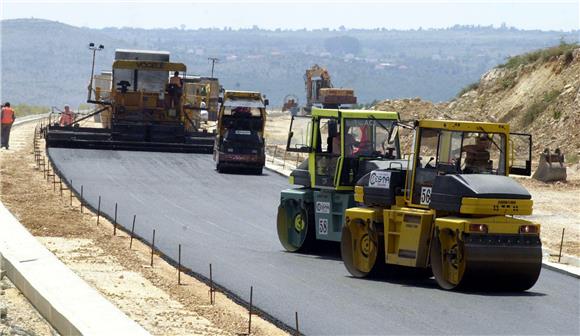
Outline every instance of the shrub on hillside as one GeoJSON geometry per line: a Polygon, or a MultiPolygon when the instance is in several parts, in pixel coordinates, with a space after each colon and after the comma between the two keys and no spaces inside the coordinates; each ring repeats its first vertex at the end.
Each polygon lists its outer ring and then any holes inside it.
{"type": "Polygon", "coordinates": [[[461,89],[457,95],[457,97],[461,97],[462,96],[466,93],[473,90],[477,90],[479,87],[479,81],[470,84],[461,89]]]}
{"type": "Polygon", "coordinates": [[[580,47],[579,43],[568,43],[562,40],[559,45],[552,47],[538,50],[520,55],[515,56],[508,58],[507,62],[503,64],[498,65],[499,68],[515,69],[521,65],[525,65],[533,63],[539,60],[546,61],[554,57],[565,55],[565,62],[566,64],[570,63],[573,59],[573,50],[580,47]]]}

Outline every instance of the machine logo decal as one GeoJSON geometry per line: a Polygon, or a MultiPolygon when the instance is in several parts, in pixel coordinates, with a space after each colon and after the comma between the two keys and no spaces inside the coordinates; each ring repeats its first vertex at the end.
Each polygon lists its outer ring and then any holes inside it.
{"type": "Polygon", "coordinates": [[[386,188],[388,189],[390,184],[391,172],[387,171],[372,171],[369,180],[368,185],[369,187],[386,188]]]}
{"type": "Polygon", "coordinates": [[[316,202],[316,212],[318,213],[322,213],[329,214],[330,212],[330,202],[316,202]]]}

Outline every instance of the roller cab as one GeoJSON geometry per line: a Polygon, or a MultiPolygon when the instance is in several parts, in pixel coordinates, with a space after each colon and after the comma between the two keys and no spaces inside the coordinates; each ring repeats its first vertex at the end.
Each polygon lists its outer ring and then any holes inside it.
{"type": "MultiPolygon", "coordinates": [[[[427,120],[414,123],[415,134],[414,149],[409,158],[408,165],[373,171],[360,178],[355,188],[355,200],[362,205],[347,210],[341,245],[342,255],[347,269],[353,276],[360,277],[368,275],[378,262],[422,269],[431,270],[438,284],[445,289],[465,287],[523,290],[531,288],[539,276],[541,265],[540,225],[513,216],[531,215],[533,204],[529,192],[509,176],[509,172],[529,174],[530,156],[525,150],[519,167],[513,165],[519,161],[509,156],[516,151],[508,146],[510,139],[509,126],[505,124],[491,124],[471,122],[431,121],[427,120]],[[366,241],[370,241],[377,249],[367,248],[366,241]]],[[[529,149],[531,144],[519,148],[529,149]]]]}

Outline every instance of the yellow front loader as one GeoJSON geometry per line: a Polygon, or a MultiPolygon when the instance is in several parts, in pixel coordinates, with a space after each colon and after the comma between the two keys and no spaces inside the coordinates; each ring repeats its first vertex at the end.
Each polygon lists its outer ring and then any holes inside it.
{"type": "Polygon", "coordinates": [[[421,120],[412,125],[414,134],[413,149],[408,157],[407,165],[372,171],[359,180],[355,188],[355,200],[360,206],[347,209],[341,243],[342,258],[348,271],[355,277],[365,277],[380,265],[396,265],[431,271],[440,287],[447,289],[466,287],[481,289],[526,290],[534,285],[540,274],[542,257],[539,225],[518,217],[532,214],[532,196],[508,174],[531,175],[531,136],[524,134],[510,134],[508,124],[455,121],[421,120]]]}

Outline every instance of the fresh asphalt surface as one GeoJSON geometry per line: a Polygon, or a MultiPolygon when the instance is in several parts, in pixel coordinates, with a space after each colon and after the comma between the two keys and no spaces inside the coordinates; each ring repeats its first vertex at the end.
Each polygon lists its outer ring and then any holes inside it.
{"type": "Polygon", "coordinates": [[[213,280],[243,300],[249,300],[250,285],[254,287],[253,301],[256,306],[288,326],[294,326],[294,312],[299,311],[300,332],[311,335],[330,334],[580,334],[580,280],[544,269],[537,284],[527,293],[465,293],[440,290],[433,280],[387,279],[364,280],[351,278],[341,262],[335,245],[332,253],[306,255],[285,253],[278,241],[275,222],[280,191],[288,186],[286,178],[266,169],[263,176],[218,174],[210,155],[64,149],[52,148],[49,152],[54,163],[79,193],[83,184],[85,199],[96,209],[98,196],[102,197],[101,209],[112,217],[115,202],[118,202],[118,222],[130,231],[133,214],[137,215],[135,233],[148,241],[156,229],[156,246],[170,258],[177,260],[177,245],[182,243],[182,263],[195,272],[209,277],[208,263],[213,263],[213,280]]]}

